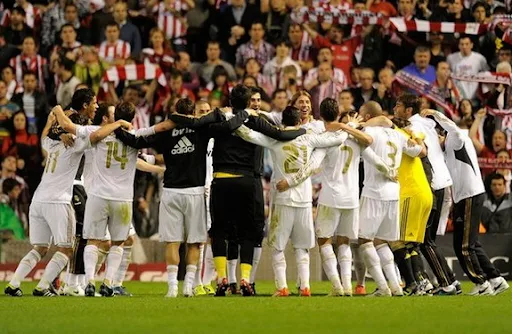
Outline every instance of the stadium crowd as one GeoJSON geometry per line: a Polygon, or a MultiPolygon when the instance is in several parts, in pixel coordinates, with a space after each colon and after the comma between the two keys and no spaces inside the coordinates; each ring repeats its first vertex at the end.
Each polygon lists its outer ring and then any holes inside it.
{"type": "MultiPolygon", "coordinates": [[[[232,1],[155,0],[145,1],[85,0],[52,2],[16,0],[1,2],[0,65],[0,146],[2,158],[0,174],[1,212],[0,230],[10,230],[15,238],[21,238],[29,231],[28,206],[43,172],[45,157],[41,149],[40,138],[52,105],[70,106],[75,91],[84,87],[91,87],[99,100],[114,103],[122,100],[137,106],[133,127],[139,129],[160,123],[175,110],[176,102],[182,98],[207,102],[208,109],[227,106],[229,93],[238,82],[260,93],[250,108],[268,112],[271,118],[280,119],[283,111],[302,90],[309,91],[313,119],[320,119],[321,103],[330,97],[338,101],[341,117],[352,116],[368,101],[377,101],[388,118],[393,118],[399,95],[411,92],[421,97],[421,109],[436,109],[467,131],[477,153],[486,189],[480,232],[506,233],[512,231],[510,183],[512,178],[512,93],[512,50],[508,25],[512,22],[510,3],[452,0],[431,1],[420,0],[316,1],[288,0],[232,1]]],[[[157,232],[161,176],[137,171],[134,196],[134,226],[140,236],[149,237],[157,232]]],[[[271,168],[266,167],[263,187],[268,195],[271,168]]],[[[313,186],[315,199],[322,185],[317,183],[313,186]]]]}

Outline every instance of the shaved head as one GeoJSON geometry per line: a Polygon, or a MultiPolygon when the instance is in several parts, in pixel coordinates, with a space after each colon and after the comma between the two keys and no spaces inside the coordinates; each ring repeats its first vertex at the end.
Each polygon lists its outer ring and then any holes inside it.
{"type": "Polygon", "coordinates": [[[383,115],[383,111],[382,108],[379,103],[378,103],[374,101],[370,101],[363,104],[360,109],[359,114],[361,116],[366,120],[383,115]]]}

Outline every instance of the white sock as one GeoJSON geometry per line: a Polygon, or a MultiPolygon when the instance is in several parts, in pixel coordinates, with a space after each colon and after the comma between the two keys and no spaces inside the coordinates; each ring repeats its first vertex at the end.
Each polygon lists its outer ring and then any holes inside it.
{"type": "Polygon", "coordinates": [[[400,283],[398,279],[395,267],[394,257],[392,252],[388,245],[389,244],[379,244],[376,248],[378,255],[380,259],[381,266],[389,283],[389,285],[392,291],[396,291],[396,290],[400,289],[400,283]]]}
{"type": "Polygon", "coordinates": [[[36,265],[41,259],[41,255],[34,249],[27,253],[19,263],[17,268],[9,284],[17,289],[20,285],[22,280],[24,280],[27,275],[31,272],[36,265]]]}
{"type": "Polygon", "coordinates": [[[384,290],[388,288],[381,266],[380,259],[374,246],[373,242],[369,242],[359,246],[359,250],[361,251],[365,264],[370,274],[376,283],[379,289],[384,290]]]}
{"type": "Polygon", "coordinates": [[[320,251],[322,262],[322,266],[327,277],[330,281],[334,289],[342,289],[340,278],[338,273],[337,266],[336,256],[334,252],[331,244],[325,244],[320,247],[320,251]]]}
{"type": "Polygon", "coordinates": [[[131,263],[132,246],[123,246],[123,250],[122,259],[118,269],[114,277],[113,285],[114,287],[118,287],[122,286],[130,263],[131,263]]]}
{"type": "Polygon", "coordinates": [[[199,250],[199,260],[197,265],[197,269],[195,275],[194,283],[194,287],[201,285],[202,285],[202,274],[204,255],[203,257],[204,251],[204,244],[201,244],[199,250]]]}
{"type": "Polygon", "coordinates": [[[168,265],[167,268],[168,278],[168,282],[169,290],[174,287],[177,288],[178,284],[178,278],[177,280],[178,274],[178,266],[176,265],[168,265]]]}
{"type": "Polygon", "coordinates": [[[395,269],[398,280],[400,283],[401,286],[403,282],[400,271],[397,264],[396,263],[395,261],[395,269]]]}
{"type": "Polygon", "coordinates": [[[106,263],[107,267],[104,280],[104,283],[109,286],[112,286],[112,282],[114,278],[114,276],[118,270],[120,266],[122,260],[123,254],[123,248],[120,246],[111,246],[107,256],[106,263]]]}
{"type": "Polygon", "coordinates": [[[67,275],[67,279],[66,283],[69,287],[74,288],[78,287],[79,283],[78,279],[78,275],[72,273],[68,273],[67,275]]]}
{"type": "Polygon", "coordinates": [[[233,259],[235,260],[228,260],[227,267],[227,275],[228,281],[231,285],[231,283],[235,283],[237,282],[236,273],[236,269],[238,261],[238,259],[233,259]]]}
{"type": "Polygon", "coordinates": [[[283,251],[273,250],[272,257],[272,264],[274,273],[276,288],[279,289],[287,288],[286,271],[286,266],[287,268],[285,256],[283,251]]]}
{"type": "Polygon", "coordinates": [[[362,286],[366,285],[365,284],[366,272],[366,268],[360,248],[361,247],[357,244],[350,244],[351,247],[353,255],[354,269],[356,277],[357,283],[357,285],[362,286]]]}
{"type": "Polygon", "coordinates": [[[47,265],[45,269],[44,273],[40,281],[37,286],[37,288],[42,289],[48,289],[49,286],[58,275],[60,274],[67,264],[69,259],[64,253],[57,251],[53,256],[50,261],[47,265]]]}
{"type": "Polygon", "coordinates": [[[300,289],[310,288],[310,283],[309,285],[310,277],[310,260],[309,251],[306,249],[295,249],[295,253],[297,265],[298,275],[300,283],[300,289]]]}
{"type": "Polygon", "coordinates": [[[212,249],[210,244],[207,244],[205,248],[206,248],[204,259],[204,272],[203,276],[202,281],[204,285],[210,285],[212,280],[214,280],[216,275],[215,267],[214,265],[212,249]]]}
{"type": "Polygon", "coordinates": [[[108,251],[106,251],[102,249],[98,249],[98,257],[97,262],[95,266],[95,275],[98,275],[98,271],[99,272],[107,257],[108,251]]]}
{"type": "Polygon", "coordinates": [[[254,250],[253,255],[253,259],[250,278],[250,283],[254,283],[257,270],[260,260],[262,252],[262,247],[255,247],[254,250]]]}
{"type": "Polygon", "coordinates": [[[341,279],[344,290],[348,291],[352,291],[352,281],[351,283],[352,275],[352,252],[350,246],[346,244],[341,244],[338,248],[338,263],[339,261],[341,279]]]}
{"type": "Polygon", "coordinates": [[[76,275],[78,276],[77,279],[78,285],[82,287],[82,289],[83,287],[84,289],[87,284],[86,275],[84,274],[79,274],[81,275],[76,275]]]}
{"type": "Polygon", "coordinates": [[[187,265],[186,268],[186,274],[184,280],[183,291],[185,292],[191,289],[193,285],[195,276],[197,269],[197,265],[187,265]]]}
{"type": "Polygon", "coordinates": [[[92,283],[93,285],[95,281],[96,265],[98,261],[99,254],[98,247],[94,245],[87,245],[84,249],[84,261],[85,275],[87,283],[92,283]]]}

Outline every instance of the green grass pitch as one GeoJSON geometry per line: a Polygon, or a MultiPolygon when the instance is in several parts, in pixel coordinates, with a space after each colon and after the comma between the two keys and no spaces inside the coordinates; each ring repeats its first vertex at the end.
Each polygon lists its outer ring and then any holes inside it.
{"type": "MultiPolygon", "coordinates": [[[[287,298],[269,298],[274,289],[272,282],[258,282],[257,291],[264,296],[252,298],[233,296],[222,298],[205,297],[168,299],[163,297],[168,289],[166,283],[151,283],[129,282],[125,284],[135,297],[93,298],[59,297],[51,298],[35,298],[30,295],[36,283],[23,283],[22,288],[25,294],[21,299],[0,295],[0,333],[152,333],[257,333],[261,334],[276,333],[409,333],[510,333],[512,329],[512,292],[508,291],[498,296],[474,297],[467,296],[435,297],[373,298],[355,297],[349,298],[324,296],[329,290],[329,282],[316,282],[312,284],[313,298],[301,298],[294,296],[287,298]]],[[[469,291],[472,285],[464,283],[464,291],[469,291]]],[[[371,283],[368,289],[375,287],[371,283]]]]}

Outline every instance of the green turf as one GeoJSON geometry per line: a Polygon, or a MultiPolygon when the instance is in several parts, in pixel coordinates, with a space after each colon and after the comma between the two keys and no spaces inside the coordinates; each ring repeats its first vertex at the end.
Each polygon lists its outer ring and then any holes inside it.
{"type": "MultiPolygon", "coordinates": [[[[35,283],[21,284],[26,296],[19,298],[0,296],[0,333],[90,333],[94,334],[115,333],[263,333],[404,333],[510,333],[512,324],[512,305],[511,292],[506,292],[498,296],[480,297],[458,296],[453,297],[353,298],[330,298],[323,295],[316,295],[311,298],[269,298],[274,289],[272,282],[257,283],[258,292],[268,296],[249,298],[233,296],[222,298],[207,297],[167,299],[163,297],[167,287],[165,283],[150,283],[130,282],[125,285],[136,295],[130,298],[80,298],[72,297],[38,298],[30,296],[35,283]]],[[[329,289],[329,282],[313,283],[311,291],[325,294],[329,289]]],[[[468,291],[472,286],[466,283],[463,290],[468,291]]]]}

